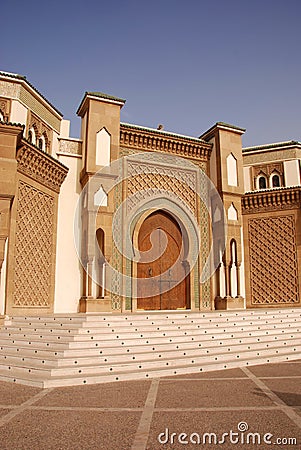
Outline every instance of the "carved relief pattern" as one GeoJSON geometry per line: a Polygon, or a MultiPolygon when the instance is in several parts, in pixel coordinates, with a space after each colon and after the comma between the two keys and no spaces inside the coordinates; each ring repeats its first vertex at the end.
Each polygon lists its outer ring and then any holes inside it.
{"type": "Polygon", "coordinates": [[[12,82],[9,82],[1,80],[0,83],[0,90],[2,94],[3,95],[7,97],[16,98],[18,98],[20,90],[20,86],[12,82]]]}
{"type": "Polygon", "coordinates": [[[36,116],[30,111],[29,112],[29,125],[28,129],[34,127],[36,135],[36,139],[38,140],[43,134],[45,138],[46,150],[49,153],[51,143],[49,139],[49,137],[51,133],[51,129],[47,126],[36,116]]]}
{"type": "Polygon", "coordinates": [[[283,216],[264,218],[250,219],[248,223],[249,242],[250,250],[250,269],[251,291],[252,304],[257,305],[282,304],[284,303],[291,304],[299,303],[298,275],[296,242],[296,234],[294,216],[289,215],[283,216]]]}
{"type": "Polygon", "coordinates": [[[300,208],[301,204],[301,189],[297,187],[298,188],[286,188],[280,189],[261,192],[247,193],[242,198],[242,214],[251,214],[259,212],[285,210],[300,208]]]}
{"type": "MultiPolygon", "coordinates": [[[[208,211],[205,204],[202,200],[200,203],[200,223],[201,253],[201,273],[204,268],[206,262],[210,251],[209,223],[208,211]]],[[[210,301],[211,297],[210,282],[210,278],[202,284],[201,293],[202,291],[202,309],[211,309],[210,301]]],[[[207,206],[209,203],[207,186],[205,183],[201,183],[200,190],[201,194],[201,198],[205,199],[207,206]]],[[[198,303],[197,308],[199,305],[199,299],[198,303]]]]}
{"type": "Polygon", "coordinates": [[[28,145],[24,145],[17,150],[18,171],[30,177],[48,187],[58,193],[62,184],[69,170],[49,156],[34,147],[28,145]]]}
{"type": "Polygon", "coordinates": [[[258,165],[257,165],[252,168],[253,170],[253,176],[256,177],[262,172],[263,173],[267,176],[269,176],[275,171],[279,173],[281,176],[283,173],[283,163],[270,163],[272,164],[258,165]]]}
{"type": "Polygon", "coordinates": [[[146,200],[152,197],[154,190],[160,190],[174,194],[180,199],[185,206],[190,208],[192,212],[196,215],[196,193],[190,188],[196,185],[196,173],[191,171],[183,170],[178,169],[178,168],[166,167],[159,165],[145,164],[129,161],[128,164],[128,212],[134,208],[141,200],[146,200]]]}
{"type": "Polygon", "coordinates": [[[60,146],[59,151],[63,153],[65,153],[77,155],[82,155],[82,146],[81,142],[76,141],[66,140],[60,139],[60,146]]]}
{"type": "Polygon", "coordinates": [[[9,121],[10,107],[10,99],[0,98],[0,111],[1,111],[3,115],[4,121],[9,121]]]}
{"type": "Polygon", "coordinates": [[[155,130],[146,130],[142,128],[132,128],[123,124],[122,123],[120,133],[120,144],[127,147],[138,148],[142,150],[156,151],[174,154],[179,156],[206,160],[210,157],[212,145],[209,144],[196,138],[195,139],[182,136],[165,133],[160,133],[155,130]]]}
{"type": "Polygon", "coordinates": [[[301,159],[301,149],[288,148],[284,150],[276,150],[264,152],[261,152],[257,154],[249,154],[243,153],[243,165],[250,165],[265,162],[269,162],[272,160],[278,160],[297,159],[301,159]]]}
{"type": "Polygon", "coordinates": [[[54,219],[54,198],[20,181],[18,195],[18,203],[16,233],[15,254],[14,305],[22,307],[32,306],[37,307],[49,307],[51,300],[50,296],[51,288],[52,261],[53,245],[54,219]]]}
{"type": "MultiPolygon", "coordinates": [[[[112,275],[111,282],[111,302],[112,310],[121,310],[121,297],[119,294],[121,291],[121,284],[122,262],[122,256],[119,251],[117,247],[121,248],[121,239],[122,233],[119,231],[122,229],[121,216],[120,214],[115,214],[115,219],[113,225],[113,231],[112,254],[112,266],[115,270],[112,275]],[[118,241],[115,245],[114,239],[118,241]]],[[[114,206],[116,211],[120,205],[122,201],[122,182],[115,185],[114,192],[114,206]]],[[[121,175],[122,166],[120,163],[119,168],[119,175],[121,175]]]]}

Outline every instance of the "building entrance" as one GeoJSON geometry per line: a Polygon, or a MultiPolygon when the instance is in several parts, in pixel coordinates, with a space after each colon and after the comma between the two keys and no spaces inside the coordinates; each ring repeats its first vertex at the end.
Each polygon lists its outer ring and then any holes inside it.
{"type": "Polygon", "coordinates": [[[163,211],[156,211],[146,218],[140,229],[138,237],[138,248],[141,253],[137,268],[138,288],[137,309],[144,310],[166,310],[185,309],[189,307],[189,269],[188,265],[184,260],[184,245],[181,230],[175,219],[170,215],[163,211]]]}

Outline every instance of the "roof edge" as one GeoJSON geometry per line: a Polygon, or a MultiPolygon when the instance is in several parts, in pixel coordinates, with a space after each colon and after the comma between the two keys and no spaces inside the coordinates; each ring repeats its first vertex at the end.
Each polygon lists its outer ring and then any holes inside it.
{"type": "Polygon", "coordinates": [[[8,72],[0,71],[0,77],[5,77],[18,80],[18,81],[23,82],[26,84],[37,94],[57,113],[62,119],[64,114],[60,112],[41,92],[33,85],[27,80],[26,76],[15,74],[8,72]]]}
{"type": "Polygon", "coordinates": [[[120,126],[125,128],[129,128],[136,129],[142,131],[150,132],[159,134],[163,136],[176,137],[191,140],[200,144],[207,144],[208,146],[208,142],[197,137],[189,136],[176,133],[163,130],[159,130],[154,128],[143,126],[132,124],[121,122],[120,121],[120,126]]]}

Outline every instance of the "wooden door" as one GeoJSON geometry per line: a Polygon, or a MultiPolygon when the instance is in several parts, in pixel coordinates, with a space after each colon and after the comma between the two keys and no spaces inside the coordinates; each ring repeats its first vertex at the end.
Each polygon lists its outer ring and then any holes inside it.
{"type": "Polygon", "coordinates": [[[186,273],[186,266],[183,262],[183,256],[184,252],[182,240],[182,234],[179,226],[175,220],[168,214],[162,211],[157,211],[146,218],[141,227],[138,238],[138,248],[140,252],[140,258],[137,269],[137,290],[138,294],[137,303],[137,308],[145,310],[162,310],[183,309],[188,307],[189,289],[189,274],[186,273]]]}

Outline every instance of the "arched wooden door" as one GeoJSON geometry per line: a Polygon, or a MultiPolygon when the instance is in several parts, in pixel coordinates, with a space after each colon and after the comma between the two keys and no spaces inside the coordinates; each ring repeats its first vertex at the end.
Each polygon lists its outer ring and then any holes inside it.
{"type": "Polygon", "coordinates": [[[181,230],[177,222],[167,213],[163,211],[156,211],[146,218],[140,229],[138,237],[138,248],[140,252],[140,259],[137,266],[137,309],[150,310],[163,310],[184,309],[189,307],[189,271],[183,259],[184,250],[181,230]]]}

